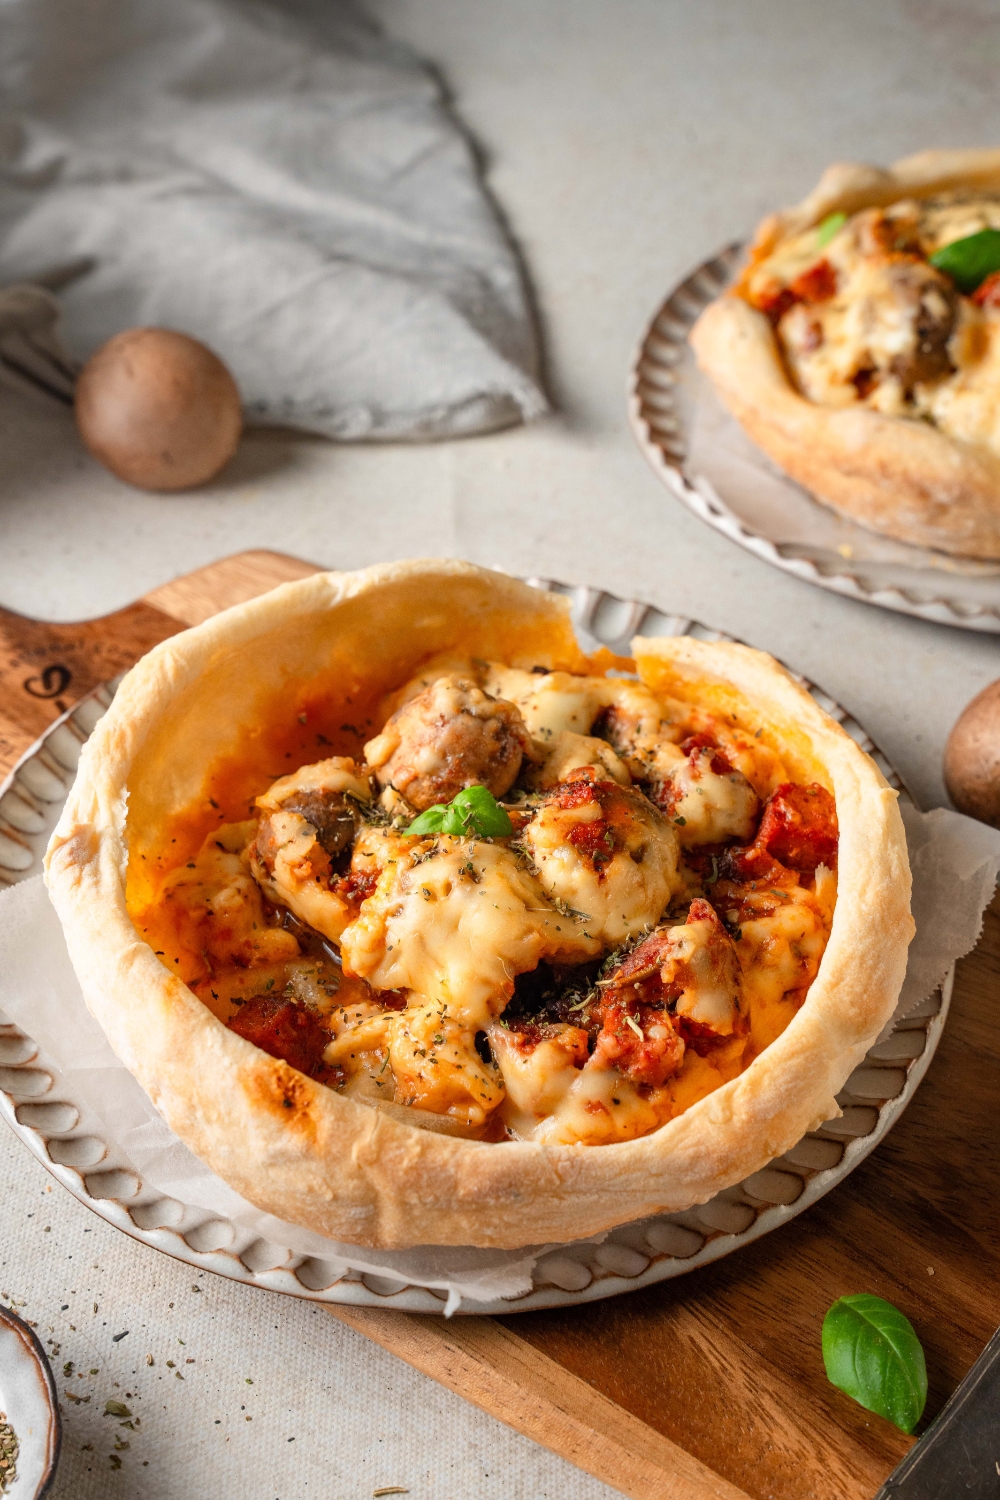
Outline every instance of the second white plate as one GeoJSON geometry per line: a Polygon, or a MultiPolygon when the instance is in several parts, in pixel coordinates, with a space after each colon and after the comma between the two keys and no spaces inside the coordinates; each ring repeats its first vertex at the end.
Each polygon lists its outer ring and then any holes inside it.
{"type": "Polygon", "coordinates": [[[700,266],[667,296],[646,331],[633,366],[629,394],[629,418],[640,447],[663,482],[684,505],[714,529],[767,562],[818,587],[894,611],[971,630],[1000,634],[1000,564],[959,558],[878,535],[835,513],[782,473],[748,438],[698,371],[686,337],[698,315],[733,279],[744,249],[736,243],[700,266]]]}

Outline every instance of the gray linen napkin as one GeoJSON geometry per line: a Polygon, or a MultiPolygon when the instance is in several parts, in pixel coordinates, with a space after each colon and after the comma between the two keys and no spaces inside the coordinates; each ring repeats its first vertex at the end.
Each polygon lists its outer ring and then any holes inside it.
{"type": "Polygon", "coordinates": [[[427,65],[385,38],[346,0],[4,0],[0,19],[0,281],[43,281],[54,266],[81,260],[90,267],[62,289],[63,340],[77,360],[121,328],[142,324],[168,325],[198,336],[218,352],[236,375],[251,422],[288,425],[347,439],[435,438],[488,430],[537,416],[546,406],[536,381],[535,336],[517,259],[476,171],[474,156],[427,65]]]}

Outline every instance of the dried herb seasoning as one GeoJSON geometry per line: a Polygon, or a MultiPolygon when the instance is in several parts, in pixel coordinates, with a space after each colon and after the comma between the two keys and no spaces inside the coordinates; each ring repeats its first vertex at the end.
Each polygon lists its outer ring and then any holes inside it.
{"type": "Polygon", "coordinates": [[[16,1462],[19,1450],[19,1442],[12,1426],[7,1422],[5,1413],[0,1410],[0,1494],[5,1493],[17,1478],[16,1462]]]}

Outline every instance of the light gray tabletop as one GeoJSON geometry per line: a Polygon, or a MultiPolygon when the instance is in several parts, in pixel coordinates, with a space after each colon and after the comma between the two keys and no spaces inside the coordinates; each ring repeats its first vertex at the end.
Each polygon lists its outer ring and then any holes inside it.
{"type": "MultiPolygon", "coordinates": [[[[865,724],[927,807],[944,801],[939,762],[947,732],[965,701],[1000,672],[998,641],[848,602],[776,572],[704,527],[661,488],[627,432],[624,395],[629,361],[646,319],[673,282],[711,251],[749,230],[767,209],[797,199],[833,158],[885,161],[922,147],[994,143],[1000,16],[989,0],[835,0],[375,0],[382,23],[439,63],[488,164],[489,179],[525,256],[537,301],[555,414],[533,427],[445,445],[348,447],[273,433],[250,434],[229,473],[208,491],[173,498],[141,495],[118,483],[80,452],[67,413],[5,392],[0,402],[0,602],[28,614],[65,620],[106,613],[177,574],[246,547],[271,547],[340,568],[409,555],[454,555],[528,574],[602,586],[700,619],[770,650],[823,686],[865,724]]],[[[251,1500],[364,1497],[382,1483],[407,1485],[412,1496],[594,1499],[612,1492],[471,1409],[310,1307],[201,1277],[133,1244],[54,1189],[13,1139],[0,1139],[4,1213],[0,1286],[61,1343],[60,1359],[101,1374],[59,1381],[93,1400],[67,1406],[66,1458],[57,1497],[245,1495],[251,1500]],[[141,1396],[142,1425],[112,1468],[112,1419],[98,1417],[114,1383],[141,1396]]]]}

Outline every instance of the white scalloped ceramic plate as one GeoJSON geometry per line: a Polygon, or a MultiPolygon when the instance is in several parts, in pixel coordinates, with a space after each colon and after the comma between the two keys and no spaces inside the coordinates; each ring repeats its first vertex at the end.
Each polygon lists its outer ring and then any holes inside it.
{"type": "Polygon", "coordinates": [[[629,388],[629,418],[640,447],[663,482],[686,507],[713,528],[772,565],[827,590],[905,614],[981,632],[1000,633],[1000,564],[963,559],[882,537],[836,514],[779,471],[729,416],[697,368],[686,338],[699,313],[732,279],[743,253],[738,242],[703,264],[672,291],[656,313],[637,351],[629,388]]]}
{"type": "MultiPolygon", "coordinates": [[[[951,978],[942,991],[909,1015],[854,1071],[837,1100],[844,1112],[761,1171],[697,1209],[620,1226],[599,1244],[582,1243],[554,1250],[537,1261],[531,1290],[518,1298],[462,1305],[461,1312],[488,1314],[576,1304],[607,1297],[679,1275],[725,1255],[786,1222],[828,1192],[862,1161],[900,1116],[922,1079],[941,1037],[951,993],[951,978]]],[[[70,1082],[32,1040],[0,1014],[0,1114],[50,1173],[110,1224],[196,1268],[312,1300],[441,1313],[446,1294],[361,1272],[340,1275],[324,1262],[263,1241],[230,1222],[170,1198],[141,1181],[94,1114],[73,1095],[70,1082]]],[[[74,774],[80,749],[111,701],[116,683],[96,690],[60,720],[32,747],[0,788],[0,884],[10,884],[36,873],[74,774]]],[[[529,582],[570,596],[580,642],[590,651],[602,643],[624,654],[633,634],[689,634],[705,640],[731,639],[694,622],[595,590],[534,579],[529,582]]],[[[798,679],[875,760],[893,785],[901,789],[901,780],[857,723],[819,689],[798,679]]]]}

